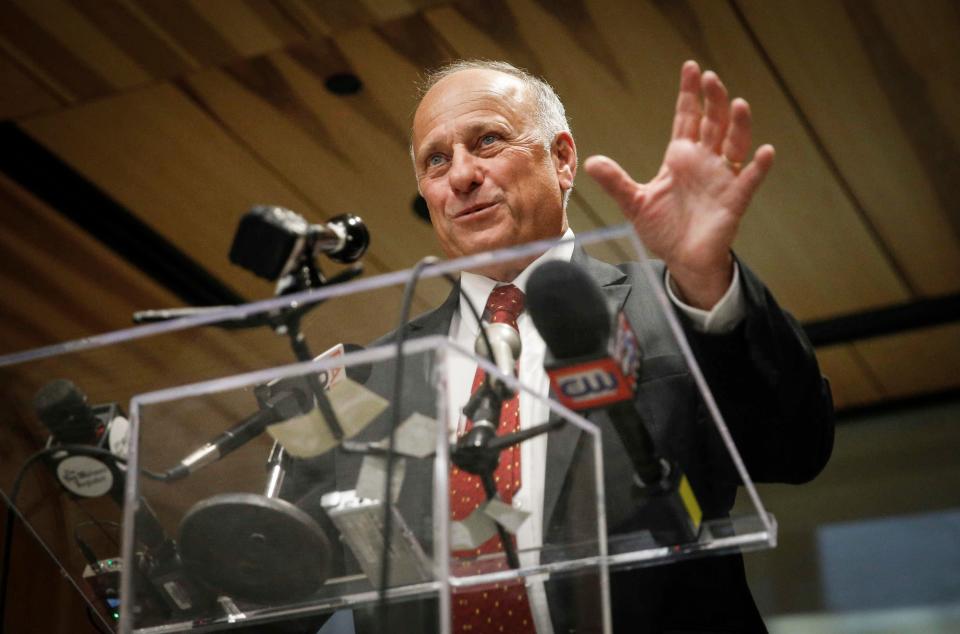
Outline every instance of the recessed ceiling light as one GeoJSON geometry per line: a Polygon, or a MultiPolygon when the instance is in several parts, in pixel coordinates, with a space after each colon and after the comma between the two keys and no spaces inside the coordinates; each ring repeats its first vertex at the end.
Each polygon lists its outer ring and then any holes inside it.
{"type": "Polygon", "coordinates": [[[327,77],[325,81],[325,86],[331,93],[342,96],[346,96],[356,94],[362,89],[363,85],[360,79],[354,73],[336,73],[327,77]]]}

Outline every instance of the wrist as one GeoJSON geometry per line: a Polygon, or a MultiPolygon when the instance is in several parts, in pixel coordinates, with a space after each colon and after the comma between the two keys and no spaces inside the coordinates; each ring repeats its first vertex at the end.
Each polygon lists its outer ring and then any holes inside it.
{"type": "Polygon", "coordinates": [[[724,263],[713,266],[703,270],[694,270],[675,265],[667,265],[674,291],[683,302],[693,307],[708,311],[712,309],[725,295],[733,280],[734,264],[733,255],[728,252],[724,263]]]}

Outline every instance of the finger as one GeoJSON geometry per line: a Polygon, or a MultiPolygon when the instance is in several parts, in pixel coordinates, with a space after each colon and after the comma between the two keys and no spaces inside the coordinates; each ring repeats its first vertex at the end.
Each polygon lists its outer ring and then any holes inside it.
{"type": "Polygon", "coordinates": [[[732,101],[730,109],[730,124],[723,142],[721,151],[730,163],[739,164],[747,160],[752,143],[752,117],[749,105],[745,100],[738,98],[732,101]]]}
{"type": "Polygon", "coordinates": [[[773,165],[775,155],[775,151],[772,145],[766,144],[757,149],[752,161],[740,172],[736,179],[736,185],[742,205],[738,205],[742,212],[746,210],[747,205],[773,165]]]}
{"type": "Polygon", "coordinates": [[[703,74],[701,81],[701,88],[705,97],[704,106],[704,113],[700,126],[700,142],[714,152],[719,153],[728,127],[730,115],[730,108],[728,92],[718,76],[713,71],[708,71],[703,74]]]}
{"type": "Polygon", "coordinates": [[[700,94],[700,69],[698,64],[691,60],[684,63],[681,72],[681,78],[673,125],[672,139],[686,138],[694,141],[698,139],[701,115],[700,94]]]}
{"type": "Polygon", "coordinates": [[[629,218],[633,218],[633,211],[643,198],[643,186],[633,180],[627,172],[615,161],[606,156],[590,156],[584,163],[584,169],[604,190],[607,194],[611,196],[621,209],[629,218]]]}

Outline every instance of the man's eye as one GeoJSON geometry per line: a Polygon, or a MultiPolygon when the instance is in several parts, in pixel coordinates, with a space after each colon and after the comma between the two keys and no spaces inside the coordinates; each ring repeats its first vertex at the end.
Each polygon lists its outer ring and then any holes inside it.
{"type": "Polygon", "coordinates": [[[445,160],[443,154],[433,154],[428,158],[427,162],[428,166],[433,167],[441,165],[445,160]]]}
{"type": "Polygon", "coordinates": [[[486,134],[481,137],[480,141],[481,145],[489,145],[493,143],[498,140],[498,136],[494,134],[486,134]]]}

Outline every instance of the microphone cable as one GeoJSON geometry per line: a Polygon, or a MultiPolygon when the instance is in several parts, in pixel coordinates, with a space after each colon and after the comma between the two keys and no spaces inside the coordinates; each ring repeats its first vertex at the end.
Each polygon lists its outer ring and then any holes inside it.
{"type": "MultiPolygon", "coordinates": [[[[6,605],[11,565],[10,561],[11,557],[13,540],[13,532],[17,514],[15,510],[17,498],[25,476],[31,466],[43,458],[61,452],[68,452],[95,457],[108,458],[117,463],[126,464],[126,459],[116,455],[108,450],[87,445],[68,444],[46,447],[30,455],[21,466],[16,475],[7,498],[8,508],[5,522],[4,539],[2,550],[2,563],[0,563],[0,631],[2,633],[6,610],[6,605]]],[[[164,481],[165,476],[144,469],[141,473],[151,479],[164,481]]]]}
{"type": "MultiPolygon", "coordinates": [[[[393,385],[393,409],[390,422],[385,483],[383,501],[384,508],[383,523],[384,536],[381,554],[377,609],[377,630],[384,633],[387,620],[387,608],[386,593],[388,588],[390,567],[389,559],[392,525],[392,492],[395,457],[396,430],[400,424],[401,401],[404,371],[403,345],[406,339],[405,327],[409,321],[414,290],[425,268],[439,261],[436,256],[427,256],[419,261],[413,268],[404,288],[396,340],[396,367],[393,385]]],[[[454,277],[448,273],[441,273],[442,277],[448,281],[454,288],[459,288],[459,294],[464,300],[476,320],[492,361],[492,347],[482,324],[482,316],[454,277]]],[[[445,412],[437,418],[445,421],[445,412]]]]}

